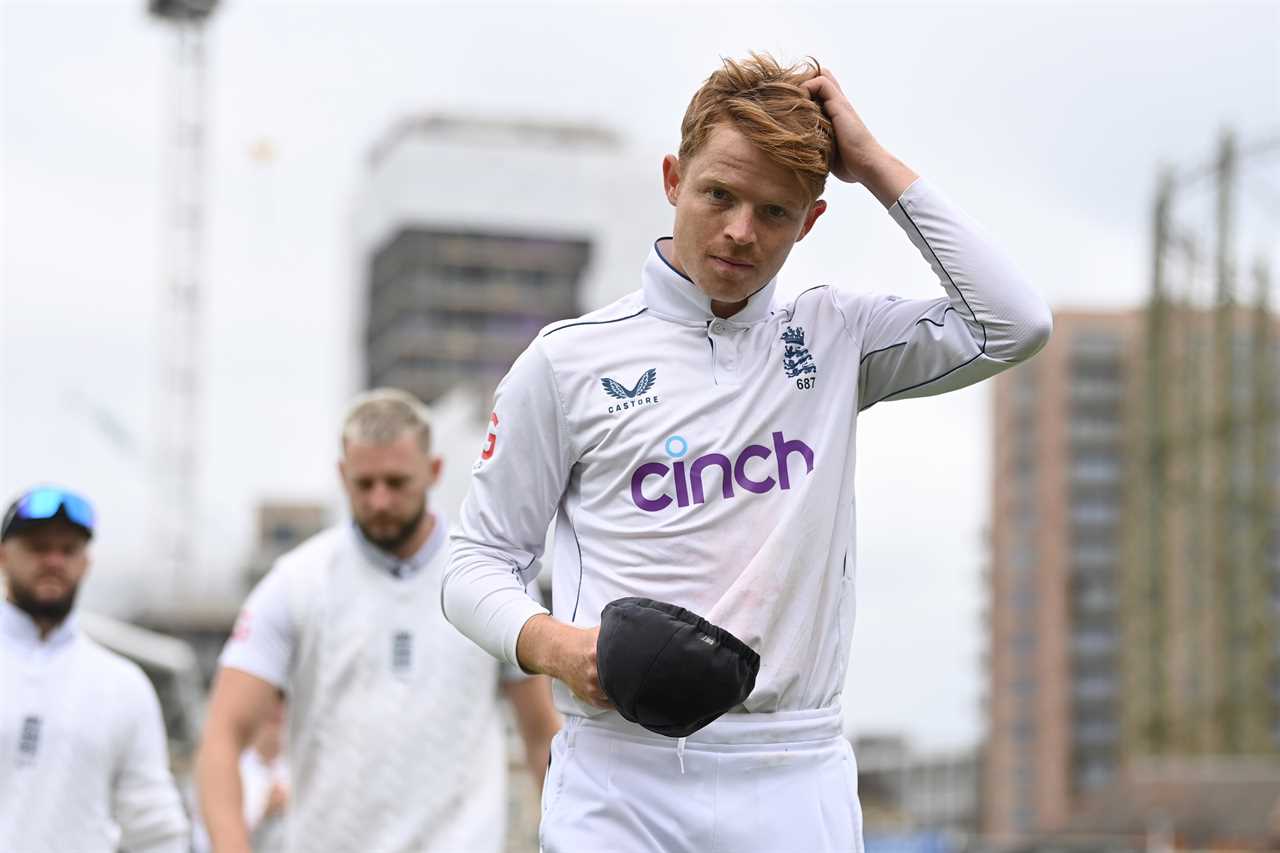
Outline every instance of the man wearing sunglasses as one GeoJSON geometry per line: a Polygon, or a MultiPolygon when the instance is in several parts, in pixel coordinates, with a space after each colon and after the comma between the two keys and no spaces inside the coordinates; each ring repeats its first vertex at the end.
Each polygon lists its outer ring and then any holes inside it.
{"type": "Polygon", "coordinates": [[[88,545],[95,527],[94,509],[85,498],[64,489],[43,486],[25,492],[9,506],[0,525],[0,565],[5,581],[4,600],[0,602],[0,849],[39,853],[57,851],[174,853],[189,849],[188,822],[169,768],[163,717],[154,689],[138,666],[97,645],[80,631],[74,611],[75,598],[89,565],[88,545]]]}

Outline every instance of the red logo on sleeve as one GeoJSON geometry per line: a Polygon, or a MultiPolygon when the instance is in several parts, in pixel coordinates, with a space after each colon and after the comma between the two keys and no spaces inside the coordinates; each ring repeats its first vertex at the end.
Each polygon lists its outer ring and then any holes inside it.
{"type": "Polygon", "coordinates": [[[495,411],[490,418],[491,425],[487,433],[486,444],[481,454],[481,459],[487,461],[493,456],[496,446],[496,431],[499,421],[495,411]]]}
{"type": "Polygon", "coordinates": [[[231,633],[231,640],[237,642],[241,642],[247,639],[251,632],[251,613],[245,609],[240,614],[231,633]]]}

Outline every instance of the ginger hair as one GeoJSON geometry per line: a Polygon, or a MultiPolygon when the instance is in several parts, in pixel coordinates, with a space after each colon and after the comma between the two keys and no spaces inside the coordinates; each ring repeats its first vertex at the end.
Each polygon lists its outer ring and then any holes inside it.
{"type": "Polygon", "coordinates": [[[681,142],[678,155],[681,160],[694,156],[717,125],[728,125],[735,128],[774,162],[796,174],[814,201],[822,195],[833,155],[834,135],[830,120],[801,84],[821,73],[821,65],[813,58],[786,68],[769,54],[753,52],[745,60],[723,59],[721,68],[712,73],[690,101],[681,125],[681,142]]]}

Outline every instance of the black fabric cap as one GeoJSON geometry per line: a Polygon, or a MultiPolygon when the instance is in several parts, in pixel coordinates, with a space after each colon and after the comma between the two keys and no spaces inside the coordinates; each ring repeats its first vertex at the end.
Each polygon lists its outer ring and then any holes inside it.
{"type": "Polygon", "coordinates": [[[760,664],[759,655],[729,632],[674,604],[634,596],[612,601],[603,609],[597,643],[597,669],[603,690],[623,717],[656,733],[677,738],[690,735],[747,699],[754,687],[760,664]]]}

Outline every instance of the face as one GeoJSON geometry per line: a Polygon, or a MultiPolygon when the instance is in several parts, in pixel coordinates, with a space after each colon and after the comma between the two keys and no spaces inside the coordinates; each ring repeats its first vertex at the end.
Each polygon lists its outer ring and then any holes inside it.
{"type": "Polygon", "coordinates": [[[675,213],[673,257],[668,259],[716,302],[740,303],[778,274],[793,245],[805,236],[827,206],[822,200],[810,202],[807,190],[797,175],[772,161],[736,128],[722,124],[713,128],[702,147],[684,162],[669,154],[663,161],[664,188],[675,213]]]}
{"type": "Polygon", "coordinates": [[[35,619],[60,621],[66,617],[73,607],[79,586],[88,568],[88,540],[83,531],[58,518],[12,536],[0,545],[0,564],[7,581],[9,600],[35,619]]]}
{"type": "Polygon", "coordinates": [[[368,539],[383,550],[394,551],[412,539],[424,517],[426,509],[426,493],[440,476],[441,460],[423,451],[414,432],[408,431],[389,444],[347,443],[339,468],[354,520],[368,539]]]}

